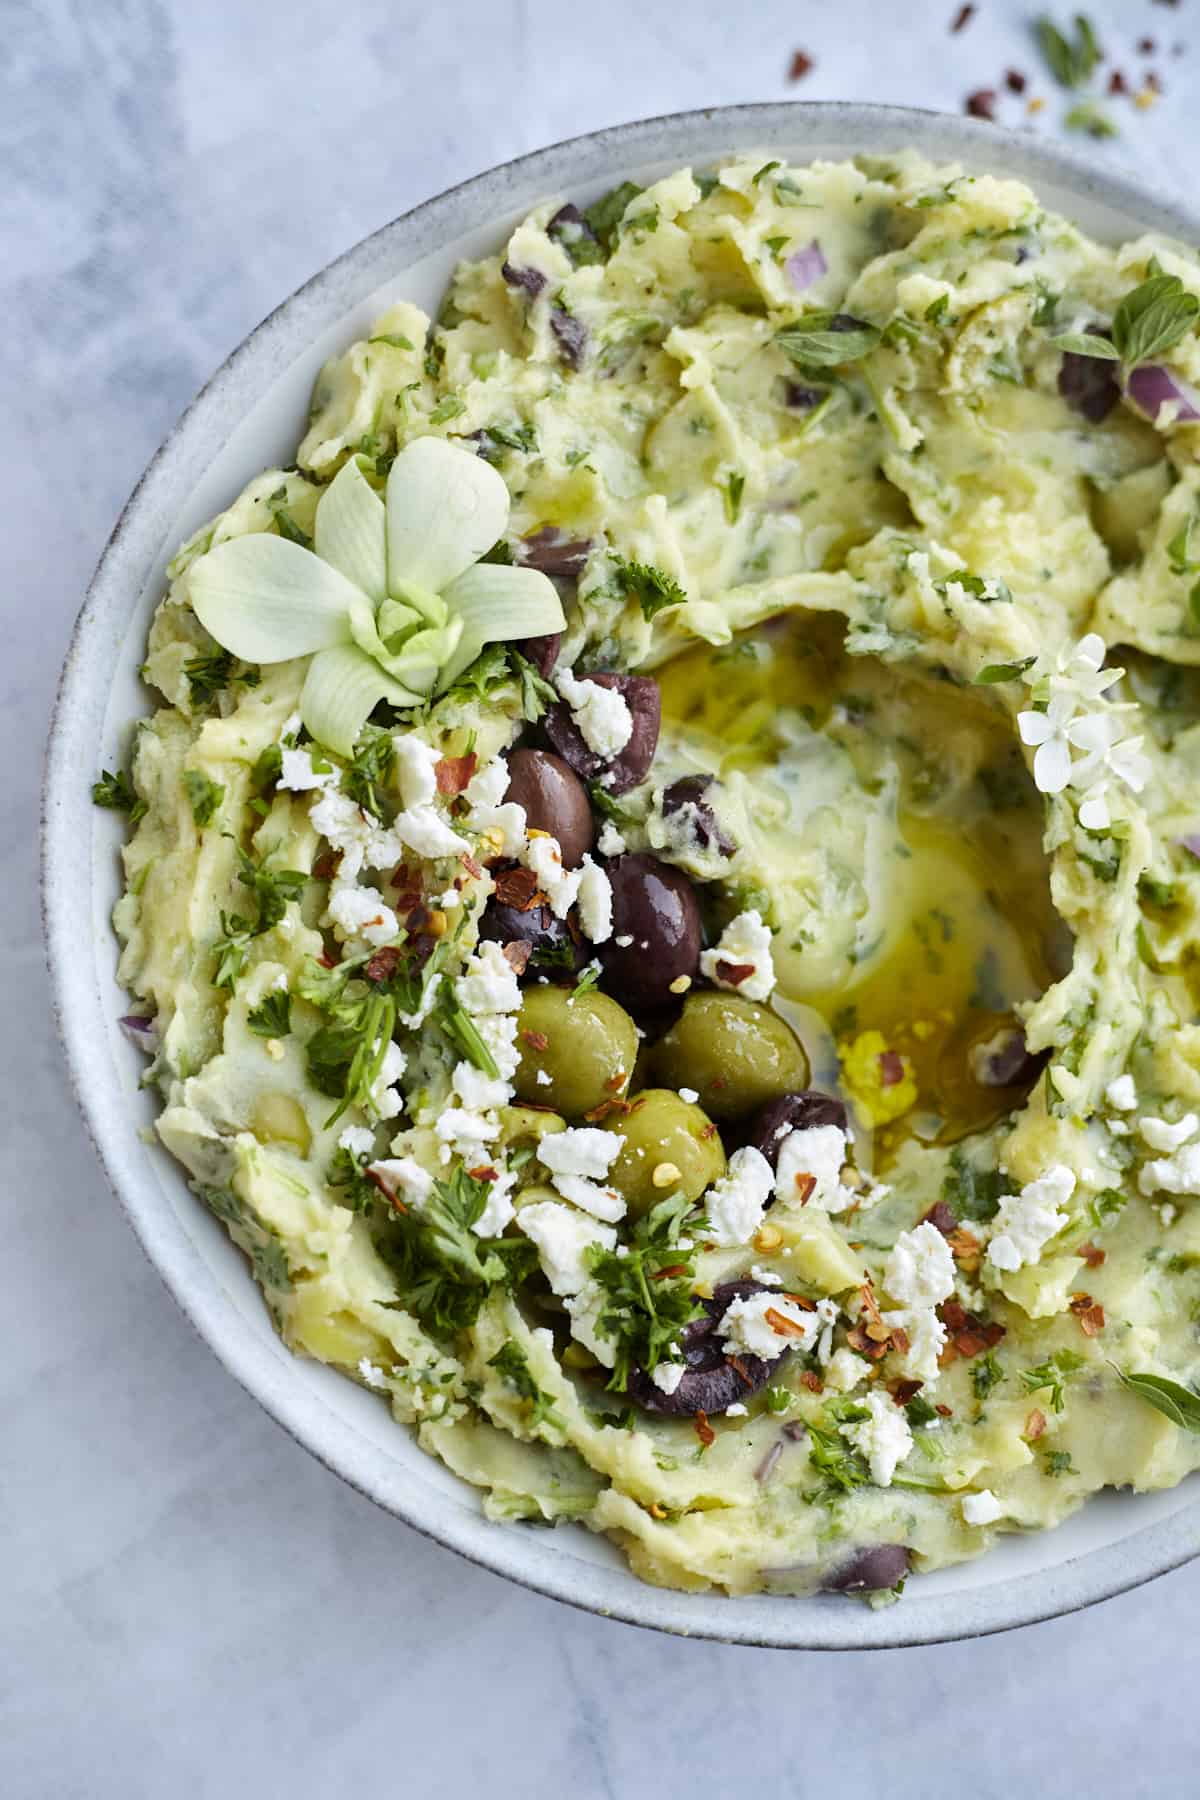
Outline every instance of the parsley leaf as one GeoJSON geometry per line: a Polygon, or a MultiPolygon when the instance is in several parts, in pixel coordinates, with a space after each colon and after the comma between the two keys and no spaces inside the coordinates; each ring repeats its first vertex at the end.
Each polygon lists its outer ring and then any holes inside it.
{"type": "Polygon", "coordinates": [[[188,680],[191,700],[194,705],[205,705],[226,688],[237,683],[247,687],[256,687],[261,679],[260,671],[245,664],[239,669],[231,653],[220,650],[214,653],[191,658],[184,666],[184,672],[188,680]]]}
{"type": "Polygon", "coordinates": [[[365,1168],[370,1159],[370,1151],[358,1156],[346,1146],[340,1144],[335,1151],[330,1163],[327,1177],[330,1187],[335,1190],[339,1203],[356,1213],[366,1213],[380,1197],[379,1189],[366,1177],[365,1168]]]}
{"type": "Polygon", "coordinates": [[[91,786],[93,804],[105,809],[127,812],[132,825],[145,815],[147,809],[145,802],[139,799],[129,776],[123,772],[113,772],[102,770],[101,777],[91,786]]]}
{"type": "Polygon", "coordinates": [[[287,502],[288,498],[286,485],[282,485],[268,497],[267,503],[270,509],[279,534],[303,548],[311,550],[313,546],[313,537],[298,525],[287,510],[287,502]]]}
{"type": "Polygon", "coordinates": [[[346,766],[341,785],[348,797],[361,807],[379,817],[382,810],[378,790],[390,777],[395,762],[395,749],[391,733],[383,727],[367,725],[358,740],[353,757],[346,766]]]}
{"type": "Polygon", "coordinates": [[[1036,654],[1011,662],[985,665],[974,678],[974,685],[991,685],[1009,682],[1019,678],[1037,661],[1036,654]]]}
{"type": "Polygon", "coordinates": [[[247,1012],[247,1025],[252,1032],[267,1039],[282,1038],[291,1032],[291,995],[285,988],[270,991],[258,1006],[247,1012]]]}
{"type": "Polygon", "coordinates": [[[1076,88],[1088,82],[1101,58],[1101,52],[1093,26],[1087,16],[1081,13],[1075,15],[1073,34],[1064,34],[1049,16],[1041,16],[1034,22],[1034,32],[1041,52],[1051,73],[1059,84],[1068,88],[1076,88]]]}
{"type": "Polygon", "coordinates": [[[745,484],[745,474],[735,471],[730,473],[722,489],[727,520],[731,524],[736,523],[740,510],[745,484]]]}
{"type": "Polygon", "coordinates": [[[465,404],[458,396],[448,395],[438,402],[429,415],[429,422],[433,424],[439,424],[459,416],[466,410],[465,404]]]}
{"type": "Polygon", "coordinates": [[[513,647],[509,646],[507,656],[515,674],[519,677],[520,683],[522,716],[531,724],[540,720],[548,706],[556,704],[558,700],[557,692],[528,659],[513,647]]]}
{"type": "Polygon", "coordinates": [[[614,1366],[608,1389],[624,1392],[633,1365],[649,1371],[661,1360],[684,1326],[703,1313],[693,1293],[694,1269],[691,1252],[682,1251],[679,1242],[682,1220],[692,1207],[685,1195],[679,1192],[656,1204],[635,1226],[624,1256],[595,1244],[585,1254],[590,1274],[605,1295],[597,1317],[597,1333],[615,1341],[614,1366]]]}
{"type": "Polygon", "coordinates": [[[489,1361],[488,1366],[496,1369],[521,1398],[530,1404],[530,1425],[536,1429],[543,1421],[561,1430],[566,1430],[564,1420],[554,1411],[552,1399],[538,1385],[530,1370],[526,1352],[513,1340],[509,1338],[489,1361]]]}
{"type": "Polygon", "coordinates": [[[245,967],[253,928],[251,921],[237,914],[227,915],[223,909],[220,913],[221,934],[214,942],[213,949],[218,961],[213,978],[213,985],[217,987],[227,986],[232,988],[245,967]]]}
{"type": "Polygon", "coordinates": [[[1045,1390],[1049,1391],[1049,1404],[1055,1413],[1062,1412],[1064,1405],[1064,1378],[1084,1366],[1085,1358],[1074,1351],[1064,1349],[1053,1353],[1041,1364],[1020,1372],[1020,1379],[1025,1391],[1031,1394],[1045,1390]]]}
{"type": "MultiPolygon", "coordinates": [[[[327,1022],[310,1037],[306,1046],[307,1075],[315,1088],[339,1102],[324,1124],[327,1129],[352,1105],[370,1108],[373,1089],[380,1073],[396,1022],[396,1002],[391,996],[356,982],[347,985],[338,1001],[326,1003],[327,1022]]],[[[301,997],[312,998],[311,992],[301,985],[301,997]]]]}
{"type": "Polygon", "coordinates": [[[774,340],[792,361],[803,367],[832,367],[859,360],[875,349],[882,337],[879,329],[850,315],[814,309],[777,334],[774,340]]]}
{"type": "Polygon", "coordinates": [[[637,599],[644,619],[649,623],[662,609],[686,603],[687,596],[684,590],[669,574],[655,566],[615,557],[614,579],[618,592],[628,599],[637,599]]]}
{"type": "Polygon", "coordinates": [[[621,221],[628,206],[643,190],[637,184],[627,181],[611,190],[584,211],[585,221],[599,243],[606,257],[612,253],[621,221]]]}
{"type": "Polygon", "coordinates": [[[396,1274],[403,1309],[412,1312],[424,1326],[447,1335],[474,1324],[489,1293],[497,1286],[514,1287],[534,1270],[537,1253],[529,1239],[479,1239],[471,1229],[484,1212],[491,1185],[470,1175],[460,1162],[447,1179],[436,1179],[419,1213],[407,1212],[396,1214],[393,1232],[379,1247],[396,1274]]]}
{"type": "Polygon", "coordinates": [[[971,1367],[971,1377],[974,1394],[978,1400],[983,1401],[1004,1379],[1003,1371],[995,1355],[990,1350],[986,1354],[976,1357],[971,1367]]]}
{"type": "Polygon", "coordinates": [[[983,1222],[992,1219],[998,1210],[1001,1197],[1014,1191],[1008,1178],[998,1170],[981,1170],[972,1165],[960,1147],[951,1152],[949,1169],[943,1181],[942,1197],[953,1209],[960,1220],[983,1222]]]}
{"type": "Polygon", "coordinates": [[[201,828],[207,827],[212,821],[225,793],[224,786],[216,783],[199,771],[186,768],[182,773],[183,786],[190,805],[195,824],[201,828]]]}
{"type": "Polygon", "coordinates": [[[308,878],[304,872],[295,870],[271,870],[263,863],[256,863],[248,853],[238,847],[239,871],[237,880],[251,891],[257,910],[257,916],[250,935],[259,935],[273,928],[283,919],[289,902],[300,898],[308,878]]]}

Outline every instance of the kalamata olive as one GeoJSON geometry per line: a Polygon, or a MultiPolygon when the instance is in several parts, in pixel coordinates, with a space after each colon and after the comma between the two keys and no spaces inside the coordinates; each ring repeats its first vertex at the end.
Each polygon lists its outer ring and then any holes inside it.
{"type": "Polygon", "coordinates": [[[745,1131],[744,1144],[756,1148],[766,1159],[772,1168],[776,1167],[782,1141],[791,1130],[833,1125],[843,1131],[847,1130],[847,1113],[844,1104],[834,1097],[815,1090],[789,1092],[769,1101],[756,1112],[745,1131]]]}
{"type": "Polygon", "coordinates": [[[711,789],[720,785],[711,775],[695,774],[677,779],[663,791],[661,809],[664,818],[679,814],[684,814],[692,837],[701,849],[713,849],[723,857],[732,856],[737,848],[719,823],[707,796],[711,789]]]}
{"type": "Polygon", "coordinates": [[[711,1298],[702,1301],[705,1314],[685,1327],[678,1338],[686,1370],[673,1393],[667,1394],[654,1383],[648,1371],[633,1367],[628,1378],[628,1395],[646,1410],[670,1416],[690,1416],[701,1410],[714,1417],[765,1385],[778,1365],[778,1358],[767,1361],[747,1353],[730,1360],[723,1351],[720,1325],[729,1306],[736,1299],[767,1291],[763,1284],[748,1278],[717,1286],[711,1298]]]}
{"type": "Polygon", "coordinates": [[[558,659],[562,641],[563,633],[558,632],[519,640],[515,644],[516,650],[530,662],[544,680],[549,678],[558,659]]]}
{"type": "Polygon", "coordinates": [[[557,342],[562,359],[571,369],[578,369],[583,361],[589,339],[588,329],[581,318],[561,307],[552,307],[549,316],[550,328],[557,342]]]}
{"type": "Polygon", "coordinates": [[[525,909],[505,904],[492,896],[479,920],[479,939],[506,945],[528,945],[530,953],[523,969],[518,969],[518,975],[526,972],[573,977],[593,955],[592,945],[587,939],[573,934],[567,922],[557,919],[548,906],[536,905],[525,909]]]}
{"type": "Polygon", "coordinates": [[[910,1550],[905,1546],[894,1543],[863,1547],[827,1577],[825,1591],[844,1593],[880,1591],[894,1588],[910,1571],[910,1550]]]}
{"type": "Polygon", "coordinates": [[[980,1086],[1000,1088],[1030,1087],[1040,1074],[1049,1057],[1049,1050],[1033,1053],[1028,1050],[1023,1028],[1017,1024],[1008,1029],[1002,1029],[985,1042],[974,1045],[970,1057],[972,1073],[980,1086]]]}
{"type": "Polygon", "coordinates": [[[518,267],[506,261],[501,266],[502,278],[508,286],[521,289],[532,299],[537,297],[547,285],[547,277],[540,271],[531,267],[518,267]]]}
{"type": "Polygon", "coordinates": [[[549,708],[544,721],[544,731],[553,747],[584,780],[601,779],[606,792],[617,798],[641,781],[649,770],[657,745],[661,720],[661,696],[655,678],[607,672],[585,677],[603,687],[615,688],[624,697],[632,716],[632,733],[624,748],[609,762],[588,748],[567,705],[561,702],[549,708]]]}
{"type": "MultiPolygon", "coordinates": [[[[1120,399],[1120,388],[1114,376],[1112,361],[1066,351],[1062,356],[1057,383],[1059,392],[1068,405],[1093,423],[1102,422],[1120,399]]],[[[1093,324],[1084,328],[1087,334],[1109,339],[1111,334],[1103,327],[1093,324]]]]}
{"type": "Polygon", "coordinates": [[[579,246],[586,245],[592,248],[586,260],[593,261],[603,260],[597,238],[579,208],[568,201],[549,220],[546,227],[547,236],[564,247],[570,255],[574,246],[575,254],[571,260],[581,261],[585,259],[579,253],[579,246]]]}
{"type": "Polygon", "coordinates": [[[550,577],[572,581],[577,581],[585,566],[592,547],[592,539],[572,539],[563,531],[556,527],[548,525],[518,540],[515,546],[516,556],[520,564],[536,569],[550,577]]]}
{"type": "Polygon", "coordinates": [[[508,758],[509,781],[504,800],[517,803],[525,809],[527,825],[550,834],[559,842],[564,868],[576,868],[594,841],[594,824],[587,792],[579,778],[562,758],[546,751],[533,749],[517,749],[508,758]]]}
{"type": "Polygon", "coordinates": [[[645,853],[628,853],[607,863],[613,903],[613,937],[601,947],[606,987],[634,1009],[645,1012],[671,1003],[673,984],[695,976],[699,960],[701,936],[700,909],[691,883],[681,871],[645,853]]]}

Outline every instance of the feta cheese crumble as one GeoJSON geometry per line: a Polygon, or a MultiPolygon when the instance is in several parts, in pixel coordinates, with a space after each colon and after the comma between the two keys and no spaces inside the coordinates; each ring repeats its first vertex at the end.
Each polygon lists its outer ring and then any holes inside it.
{"type": "Polygon", "coordinates": [[[338,1138],[338,1147],[347,1150],[352,1156],[359,1157],[369,1153],[374,1148],[375,1136],[374,1132],[363,1127],[349,1125],[341,1131],[338,1138]]]}
{"type": "Polygon", "coordinates": [[[539,1144],[538,1159],[550,1171],[553,1185],[564,1198],[600,1219],[615,1222],[626,1214],[626,1201],[615,1188],[602,1185],[611,1164],[620,1151],[623,1141],[618,1134],[591,1127],[580,1127],[544,1137],[539,1144]]]}
{"type": "Polygon", "coordinates": [[[1138,1128],[1140,1135],[1151,1149],[1170,1154],[1195,1136],[1200,1124],[1196,1114],[1188,1113],[1176,1123],[1171,1123],[1163,1119],[1151,1116],[1144,1117],[1139,1121],[1138,1128]]]}
{"type": "Polygon", "coordinates": [[[584,1253],[596,1243],[609,1250],[616,1246],[616,1232],[610,1227],[556,1201],[539,1201],[521,1208],[517,1215],[517,1227],[535,1244],[543,1271],[552,1290],[560,1298],[578,1295],[589,1282],[584,1253]]]}
{"type": "Polygon", "coordinates": [[[676,1392],[686,1371],[686,1365],[681,1362],[661,1362],[651,1370],[650,1377],[655,1386],[666,1395],[670,1396],[676,1392]]]}
{"type": "Polygon", "coordinates": [[[633,725],[632,713],[623,695],[617,690],[586,679],[577,680],[570,668],[556,672],[555,684],[560,695],[570,708],[574,722],[589,750],[606,761],[611,761],[626,747],[632,735],[633,725]]]}
{"type": "Polygon", "coordinates": [[[1148,1196],[1161,1192],[1183,1196],[1200,1195],[1200,1142],[1189,1142],[1178,1149],[1173,1156],[1148,1161],[1139,1172],[1138,1183],[1141,1194],[1148,1196]]]}
{"type": "Polygon", "coordinates": [[[888,1394],[872,1391],[866,1395],[863,1402],[868,1409],[869,1418],[845,1423],[840,1427],[841,1433],[867,1460],[873,1482],[880,1487],[890,1487],[899,1464],[906,1459],[913,1446],[913,1437],[905,1413],[888,1394]]]}
{"type": "Polygon", "coordinates": [[[1000,1202],[987,1252],[988,1262],[1001,1271],[1012,1271],[1039,1262],[1043,1247],[1068,1223],[1067,1214],[1059,1210],[1071,1199],[1076,1183],[1074,1172],[1064,1164],[1054,1164],[1045,1174],[1024,1186],[1017,1194],[1004,1196],[1000,1202]]]}
{"type": "Polygon", "coordinates": [[[933,1224],[927,1221],[899,1236],[888,1258],[883,1279],[885,1290],[904,1307],[929,1308],[948,1298],[954,1289],[955,1273],[954,1259],[945,1237],[933,1224]]]}
{"type": "Polygon", "coordinates": [[[393,734],[392,742],[395,756],[395,772],[402,804],[405,809],[427,806],[434,801],[437,792],[436,769],[441,754],[414,732],[398,732],[393,734]]]}
{"type": "Polygon", "coordinates": [[[720,1246],[729,1247],[746,1244],[761,1225],[766,1205],[773,1191],[774,1176],[768,1162],[756,1148],[748,1146],[733,1152],[726,1171],[709,1189],[703,1204],[709,1221],[709,1237],[720,1246]]]}
{"type": "Polygon", "coordinates": [[[399,934],[399,920],[375,888],[360,887],[347,883],[335,887],[328,900],[328,918],[345,941],[360,938],[365,944],[375,947],[394,941],[399,934]]]}
{"type": "Polygon", "coordinates": [[[756,908],[740,914],[728,924],[716,946],[702,953],[700,959],[701,972],[718,986],[754,1001],[765,1001],[774,989],[775,975],[771,947],[771,933],[756,908]]]}
{"type": "Polygon", "coordinates": [[[389,1194],[418,1213],[432,1191],[433,1177],[412,1157],[404,1157],[384,1159],[370,1164],[366,1173],[378,1180],[389,1194]]]}
{"type": "Polygon", "coordinates": [[[817,1310],[805,1310],[789,1299],[774,1293],[764,1293],[735,1298],[726,1310],[720,1328],[726,1354],[750,1353],[764,1360],[774,1360],[791,1348],[811,1349],[825,1324],[817,1310]],[[769,1311],[786,1326],[794,1329],[778,1330],[766,1316],[769,1311]]]}
{"type": "Polygon", "coordinates": [[[833,1215],[842,1212],[854,1204],[858,1196],[841,1182],[841,1171],[845,1163],[847,1144],[846,1134],[836,1125],[825,1125],[787,1131],[781,1142],[775,1174],[775,1194],[780,1203],[805,1204],[833,1215]]]}
{"type": "Polygon", "coordinates": [[[971,1526],[980,1526],[994,1522],[1003,1516],[1005,1508],[990,1489],[983,1489],[976,1493],[970,1493],[963,1496],[960,1504],[963,1521],[971,1526]]]}
{"type": "Polygon", "coordinates": [[[522,1002],[521,990],[515,973],[498,944],[485,940],[468,961],[463,975],[457,978],[454,984],[456,996],[463,1009],[477,1019],[482,1015],[518,1012],[522,1002]]]}
{"type": "Polygon", "coordinates": [[[1105,1097],[1109,1106],[1117,1111],[1126,1112],[1135,1110],[1137,1103],[1136,1089],[1132,1075],[1127,1072],[1109,1082],[1105,1090],[1105,1097]]]}
{"type": "Polygon", "coordinates": [[[585,935],[594,944],[604,943],[612,936],[613,922],[613,898],[611,884],[607,873],[594,863],[590,855],[584,855],[578,889],[579,920],[585,935]]]}

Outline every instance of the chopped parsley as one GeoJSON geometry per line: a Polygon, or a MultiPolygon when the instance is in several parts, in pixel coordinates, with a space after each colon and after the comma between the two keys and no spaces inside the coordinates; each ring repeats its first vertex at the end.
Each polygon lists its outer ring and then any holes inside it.
{"type": "Polygon", "coordinates": [[[552,1398],[540,1388],[530,1370],[526,1352],[513,1340],[509,1338],[489,1361],[488,1366],[497,1370],[506,1382],[530,1407],[529,1423],[535,1429],[543,1422],[565,1431],[565,1423],[554,1410],[552,1398]]]}
{"type": "Polygon", "coordinates": [[[380,1197],[379,1189],[366,1177],[365,1168],[370,1159],[370,1153],[359,1156],[343,1145],[339,1145],[331,1158],[327,1176],[330,1187],[334,1189],[339,1203],[356,1213],[367,1213],[380,1197]]]}
{"type": "Polygon", "coordinates": [[[291,995],[285,987],[269,991],[259,1005],[249,1010],[247,1014],[247,1024],[252,1033],[267,1039],[282,1038],[291,1032],[291,995]]]}
{"type": "Polygon", "coordinates": [[[182,773],[183,787],[190,805],[194,822],[200,828],[207,827],[212,821],[224,797],[224,786],[213,781],[199,770],[185,769],[182,773]]]}
{"type": "Polygon", "coordinates": [[[1061,86],[1074,89],[1084,85],[1091,77],[1103,56],[1093,26],[1087,15],[1078,12],[1073,20],[1074,30],[1065,34],[1048,15],[1043,15],[1034,22],[1034,34],[1050,73],[1061,86]]]}
{"type": "Polygon", "coordinates": [[[849,315],[814,309],[775,335],[775,342],[794,363],[806,368],[834,367],[862,359],[877,347],[882,335],[879,329],[849,315]]]}
{"type": "Polygon", "coordinates": [[[138,797],[129,776],[122,771],[114,772],[103,769],[100,778],[92,784],[92,802],[101,808],[129,813],[130,824],[137,823],[146,813],[146,803],[138,797]]]}
{"type": "Polygon", "coordinates": [[[597,257],[594,249],[583,236],[568,246],[569,253],[575,263],[604,260],[612,253],[623,217],[630,203],[643,191],[637,184],[627,181],[611,190],[585,210],[584,217],[587,225],[598,244],[601,254],[597,257]]]}
{"type": "Polygon", "coordinates": [[[645,564],[616,557],[614,561],[614,583],[618,593],[628,599],[636,599],[645,621],[651,622],[662,609],[686,603],[687,596],[682,587],[667,573],[654,565],[645,564]]]}
{"type": "Polygon", "coordinates": [[[436,1180],[420,1211],[397,1213],[379,1247],[396,1274],[403,1309],[412,1312],[425,1327],[445,1335],[473,1326],[489,1293],[498,1286],[512,1288],[534,1271],[537,1251],[527,1238],[481,1240],[471,1228],[483,1215],[491,1185],[470,1175],[460,1162],[449,1177],[436,1180]]]}
{"type": "Polygon", "coordinates": [[[982,1403],[1004,1379],[1003,1371],[993,1352],[989,1351],[983,1355],[976,1357],[972,1363],[971,1374],[972,1387],[976,1398],[982,1403]]]}
{"type": "Polygon", "coordinates": [[[736,523],[740,512],[745,485],[745,475],[735,471],[730,473],[722,488],[726,515],[730,524],[736,523]]]}
{"type": "Polygon", "coordinates": [[[1067,1349],[1053,1352],[1042,1364],[1020,1372],[1020,1380],[1026,1392],[1031,1394],[1047,1390],[1049,1395],[1048,1403],[1055,1413],[1061,1412],[1065,1406],[1064,1379],[1084,1366],[1085,1358],[1077,1353],[1067,1349]]]}
{"type": "Polygon", "coordinates": [[[433,424],[443,423],[461,415],[466,409],[465,404],[458,396],[448,395],[438,402],[432,410],[429,416],[429,422],[433,424]]]}
{"type": "Polygon", "coordinates": [[[597,1332],[614,1342],[614,1366],[608,1388],[624,1392],[632,1366],[648,1371],[662,1361],[683,1327],[703,1313],[693,1293],[694,1269],[691,1252],[682,1250],[679,1243],[682,1221],[692,1205],[683,1194],[674,1194],[661,1201],[634,1225],[625,1255],[594,1245],[586,1254],[591,1276],[604,1293],[597,1319],[597,1332]]]}
{"type": "Polygon", "coordinates": [[[1015,1191],[1007,1176],[997,1170],[980,1170],[971,1163],[960,1146],[951,1152],[949,1168],[943,1182],[942,1197],[952,1207],[960,1221],[985,1222],[993,1218],[998,1210],[1000,1198],[1015,1191]]]}
{"type": "Polygon", "coordinates": [[[267,502],[280,535],[303,548],[311,550],[313,546],[313,537],[296,523],[287,509],[288,493],[284,484],[269,496],[267,502]]]}
{"type": "Polygon", "coordinates": [[[256,687],[261,679],[259,671],[247,665],[239,666],[231,653],[221,650],[190,659],[183,667],[188,681],[192,705],[206,705],[229,686],[239,684],[249,688],[256,687]]]}
{"type": "Polygon", "coordinates": [[[341,784],[346,795],[362,808],[378,816],[382,813],[379,789],[387,783],[394,765],[395,752],[392,734],[382,727],[367,725],[356,744],[354,756],[346,766],[341,784]]]}

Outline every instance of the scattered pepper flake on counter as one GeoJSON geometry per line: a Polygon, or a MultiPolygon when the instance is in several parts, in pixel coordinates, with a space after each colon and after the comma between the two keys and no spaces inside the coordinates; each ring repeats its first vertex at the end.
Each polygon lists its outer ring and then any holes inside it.
{"type": "Polygon", "coordinates": [[[968,0],[958,10],[952,19],[950,26],[950,33],[956,34],[962,31],[974,16],[977,10],[977,6],[968,0]]]}
{"type": "Polygon", "coordinates": [[[810,73],[815,65],[814,60],[808,53],[802,50],[796,50],[793,54],[788,71],[788,80],[794,83],[801,80],[810,73]]]}
{"type": "Polygon", "coordinates": [[[984,88],[971,93],[965,101],[965,111],[970,116],[989,121],[995,121],[998,96],[995,90],[984,88]]]}

